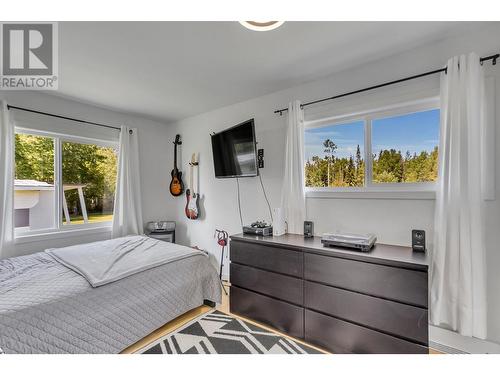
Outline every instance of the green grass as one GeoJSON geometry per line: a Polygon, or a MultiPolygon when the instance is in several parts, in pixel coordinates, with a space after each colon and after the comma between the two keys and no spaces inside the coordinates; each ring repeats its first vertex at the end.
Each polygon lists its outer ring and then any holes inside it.
{"type": "MultiPolygon", "coordinates": [[[[88,216],[88,222],[91,223],[107,222],[112,221],[113,215],[112,213],[89,213],[88,216]]],[[[74,215],[72,216],[70,215],[71,222],[70,225],[77,224],[84,224],[83,216],[81,215],[74,215]]],[[[67,225],[64,216],[63,218],[63,225],[67,225]]]]}

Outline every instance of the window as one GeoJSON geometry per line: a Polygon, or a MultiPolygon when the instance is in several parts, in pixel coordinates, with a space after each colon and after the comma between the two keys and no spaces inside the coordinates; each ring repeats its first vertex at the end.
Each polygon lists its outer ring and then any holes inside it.
{"type": "Polygon", "coordinates": [[[437,180],[438,153],[440,114],[437,109],[372,120],[373,183],[404,183],[433,182],[437,180]]]}
{"type": "Polygon", "coordinates": [[[306,186],[311,187],[360,187],[364,185],[364,121],[357,121],[350,123],[307,129],[305,133],[305,158],[306,162],[305,171],[306,186]]]}
{"type": "Polygon", "coordinates": [[[89,223],[112,221],[117,167],[117,150],[113,147],[106,147],[90,144],[63,141],[62,146],[62,158],[63,210],[62,221],[64,225],[73,225],[89,223]]]}
{"type": "Polygon", "coordinates": [[[117,144],[112,142],[102,142],[78,137],[58,135],[16,128],[15,148],[14,211],[16,234],[39,232],[49,232],[66,229],[108,225],[112,220],[117,169],[117,144]]]}
{"type": "Polygon", "coordinates": [[[433,101],[423,105],[403,106],[395,109],[365,113],[359,116],[351,116],[349,121],[335,121],[321,120],[306,124],[305,135],[305,185],[308,190],[328,188],[332,190],[355,191],[386,190],[390,189],[403,190],[428,190],[437,179],[440,114],[437,102],[433,101]]]}
{"type": "Polygon", "coordinates": [[[14,222],[16,228],[22,228],[30,230],[40,230],[55,228],[55,203],[56,199],[54,165],[54,160],[55,138],[19,133],[15,135],[15,170],[14,193],[14,222]]]}

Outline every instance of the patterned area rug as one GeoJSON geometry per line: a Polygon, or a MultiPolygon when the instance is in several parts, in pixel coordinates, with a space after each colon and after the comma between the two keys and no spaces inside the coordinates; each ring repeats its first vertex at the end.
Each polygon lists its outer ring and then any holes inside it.
{"type": "Polygon", "coordinates": [[[216,310],[204,314],[175,331],[162,337],[146,347],[138,351],[139,354],[307,354],[320,353],[319,351],[303,345],[292,340],[216,310]]]}

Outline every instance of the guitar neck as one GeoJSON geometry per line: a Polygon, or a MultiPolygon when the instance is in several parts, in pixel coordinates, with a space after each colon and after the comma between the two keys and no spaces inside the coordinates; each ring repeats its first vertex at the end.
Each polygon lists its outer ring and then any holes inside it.
{"type": "Polygon", "coordinates": [[[174,170],[177,170],[177,145],[175,142],[174,151],[174,170]]]}
{"type": "Polygon", "coordinates": [[[191,191],[191,193],[192,195],[194,191],[193,187],[194,171],[194,167],[190,162],[190,187],[189,187],[191,191]]]}
{"type": "Polygon", "coordinates": [[[197,164],[193,165],[193,194],[196,193],[197,193],[197,164]]]}
{"type": "Polygon", "coordinates": [[[194,161],[190,162],[190,190],[192,194],[198,193],[197,192],[197,169],[198,163],[197,161],[193,162],[194,161]]]}

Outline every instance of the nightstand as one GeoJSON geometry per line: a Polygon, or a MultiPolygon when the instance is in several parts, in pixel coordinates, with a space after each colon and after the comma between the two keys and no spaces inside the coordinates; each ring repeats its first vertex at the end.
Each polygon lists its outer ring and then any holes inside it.
{"type": "Polygon", "coordinates": [[[175,221],[159,221],[157,222],[149,222],[145,230],[145,235],[152,238],[163,241],[168,242],[175,243],[175,231],[176,225],[175,221]],[[157,229],[161,227],[163,229],[157,229]]]}
{"type": "Polygon", "coordinates": [[[146,231],[145,234],[149,237],[159,240],[167,242],[175,243],[175,230],[171,230],[173,231],[152,232],[146,231]]]}

